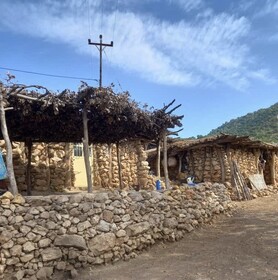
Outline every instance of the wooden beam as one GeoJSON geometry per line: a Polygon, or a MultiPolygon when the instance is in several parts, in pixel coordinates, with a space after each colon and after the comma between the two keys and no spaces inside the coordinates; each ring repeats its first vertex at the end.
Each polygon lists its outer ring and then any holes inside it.
{"type": "Polygon", "coordinates": [[[226,178],[225,167],[224,163],[222,150],[220,148],[216,148],[218,157],[220,163],[221,171],[221,182],[224,183],[226,178]]]}
{"type": "Polygon", "coordinates": [[[157,142],[157,153],[156,168],[156,175],[158,178],[159,180],[161,177],[161,172],[160,168],[161,162],[161,148],[160,144],[161,144],[160,138],[157,142]]]}
{"type": "Polygon", "coordinates": [[[166,130],[163,134],[163,157],[164,169],[164,173],[166,189],[170,189],[169,177],[168,172],[168,165],[167,148],[167,132],[166,130]]]}
{"type": "Polygon", "coordinates": [[[25,144],[27,148],[27,162],[26,179],[27,191],[27,195],[30,196],[32,195],[31,176],[31,166],[32,148],[32,140],[33,139],[29,138],[27,140],[26,138],[25,144]]]}
{"type": "Polygon", "coordinates": [[[116,145],[117,155],[118,171],[119,179],[119,183],[120,189],[123,189],[122,171],[121,162],[121,157],[120,152],[119,143],[118,141],[116,145]]]}
{"type": "Polygon", "coordinates": [[[89,157],[89,145],[88,126],[87,107],[88,106],[84,106],[83,111],[82,109],[83,125],[84,135],[83,142],[84,160],[85,161],[86,173],[87,179],[88,193],[92,193],[92,178],[90,162],[89,157]]]}
{"type": "Polygon", "coordinates": [[[275,151],[273,151],[271,152],[270,167],[270,172],[271,180],[271,184],[274,185],[276,184],[275,171],[275,151]]]}

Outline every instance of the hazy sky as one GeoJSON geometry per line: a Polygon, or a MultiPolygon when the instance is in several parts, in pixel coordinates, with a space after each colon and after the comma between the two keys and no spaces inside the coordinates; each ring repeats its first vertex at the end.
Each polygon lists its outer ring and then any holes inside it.
{"type": "MultiPolygon", "coordinates": [[[[114,83],[116,92],[128,90],[133,99],[157,108],[175,99],[177,104],[183,105],[176,113],[184,115],[184,130],[179,136],[186,137],[207,134],[210,130],[231,119],[273,104],[277,102],[278,58],[278,0],[151,0],[12,0],[0,0],[0,67],[58,75],[99,79],[99,52],[95,46],[89,46],[87,42],[89,38],[97,43],[101,33],[105,43],[114,42],[114,48],[106,48],[103,57],[103,85],[114,83]]],[[[61,90],[68,88],[76,91],[81,82],[77,79],[62,79],[10,71],[14,74],[19,83],[44,85],[53,90],[61,90]]],[[[0,79],[4,80],[7,70],[0,68],[0,79]]],[[[91,86],[98,86],[98,81],[87,81],[91,86]]]]}

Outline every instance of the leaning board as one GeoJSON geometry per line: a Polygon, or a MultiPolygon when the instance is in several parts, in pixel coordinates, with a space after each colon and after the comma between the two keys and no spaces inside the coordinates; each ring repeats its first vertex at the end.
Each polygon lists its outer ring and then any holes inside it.
{"type": "Polygon", "coordinates": [[[253,174],[255,175],[251,175],[248,177],[252,185],[258,190],[262,190],[266,188],[267,188],[264,178],[263,174],[253,174]]]}

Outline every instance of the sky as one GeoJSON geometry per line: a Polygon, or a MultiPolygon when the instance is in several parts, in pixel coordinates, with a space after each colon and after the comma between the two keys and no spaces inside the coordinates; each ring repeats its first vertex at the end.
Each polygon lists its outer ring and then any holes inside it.
{"type": "Polygon", "coordinates": [[[81,80],[97,88],[99,79],[99,52],[96,46],[87,44],[89,39],[94,42],[99,42],[99,35],[103,34],[103,42],[109,44],[113,40],[113,47],[106,47],[103,53],[103,86],[108,86],[113,83],[115,92],[129,91],[132,99],[155,108],[160,108],[174,100],[176,105],[183,104],[175,113],[183,116],[183,130],[178,136],[185,137],[205,135],[215,128],[228,121],[259,109],[268,107],[277,102],[278,63],[278,0],[109,0],[0,0],[0,80],[4,81],[8,72],[16,76],[15,82],[28,85],[35,84],[44,86],[55,92],[67,89],[77,91],[81,80]],[[52,77],[21,72],[15,70],[34,72],[38,73],[72,77],[77,79],[52,77]]]}

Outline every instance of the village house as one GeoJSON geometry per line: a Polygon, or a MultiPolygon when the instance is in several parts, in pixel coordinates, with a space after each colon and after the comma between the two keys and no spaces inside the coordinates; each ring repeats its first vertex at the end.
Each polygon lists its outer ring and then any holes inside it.
{"type": "MultiPolygon", "coordinates": [[[[278,145],[270,144],[251,139],[247,136],[221,135],[191,140],[172,140],[168,148],[168,162],[169,176],[171,180],[178,180],[182,182],[186,182],[186,178],[190,177],[194,177],[194,182],[198,183],[203,182],[216,182],[223,183],[227,182],[234,185],[234,167],[236,166],[246,181],[250,175],[258,174],[262,174],[266,185],[278,185],[278,145]]],[[[156,151],[153,149],[148,151],[148,159],[152,171],[155,172],[156,161],[157,157],[156,151]]],[[[162,167],[160,172],[163,172],[162,167]]]]}

